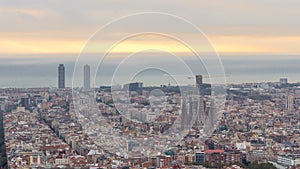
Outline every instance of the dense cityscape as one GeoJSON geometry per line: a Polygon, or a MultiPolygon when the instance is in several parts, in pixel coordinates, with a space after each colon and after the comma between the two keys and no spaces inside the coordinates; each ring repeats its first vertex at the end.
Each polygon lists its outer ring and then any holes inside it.
{"type": "Polygon", "coordinates": [[[300,0],[193,0],[189,1],[171,0],[153,0],[149,1],[133,0],[103,0],[97,1],[75,0],[0,0],[0,169],[197,169],[300,169],[300,21],[300,0]]]}
{"type": "Polygon", "coordinates": [[[141,82],[134,82],[116,87],[108,86],[100,86],[94,89],[90,88],[90,70],[89,65],[84,65],[84,87],[73,89],[65,86],[65,66],[61,63],[58,68],[58,88],[6,88],[0,89],[0,107],[3,126],[1,130],[1,164],[3,168],[125,168],[222,168],[226,169],[253,168],[300,168],[300,83],[289,83],[287,78],[282,78],[275,82],[232,84],[226,84],[226,95],[214,96],[211,85],[204,82],[201,75],[195,75],[195,85],[183,86],[162,85],[158,86],[146,86],[141,82]],[[126,104],[126,111],[121,111],[125,108],[117,104],[126,98],[127,93],[130,101],[126,104]],[[187,95],[182,94],[181,88],[193,92],[187,95]],[[218,104],[216,97],[224,97],[224,102],[218,104]],[[174,132],[168,135],[170,128],[174,132]],[[167,141],[168,147],[163,146],[167,141]]]}

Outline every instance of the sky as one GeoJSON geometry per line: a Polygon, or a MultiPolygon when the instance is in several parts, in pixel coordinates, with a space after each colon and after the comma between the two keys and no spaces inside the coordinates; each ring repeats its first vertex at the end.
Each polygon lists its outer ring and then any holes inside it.
{"type": "MultiPolygon", "coordinates": [[[[299,12],[300,1],[292,0],[228,0],[224,1],[210,0],[173,1],[175,0],[155,1],[133,0],[129,1],[119,0],[103,0],[99,1],[69,0],[62,1],[54,0],[28,0],[24,1],[16,0],[2,0],[0,3],[0,58],[49,58],[58,57],[57,54],[62,54],[66,58],[74,58],[82,49],[89,38],[94,33],[102,26],[117,18],[136,13],[145,12],[162,12],[178,16],[186,19],[201,29],[213,45],[217,52],[234,54],[247,53],[270,54],[283,54],[296,55],[300,53],[300,10],[299,12]]],[[[158,45],[162,46],[167,43],[166,48],[173,52],[186,52],[186,48],[178,48],[172,43],[168,43],[163,40],[150,40],[144,39],[140,41],[129,40],[113,52],[119,53],[132,51],[133,48],[143,48],[148,45],[158,45]]],[[[89,52],[105,52],[98,46],[116,41],[119,33],[133,31],[141,25],[134,23],[113,31],[102,39],[97,40],[96,49],[89,52]]],[[[167,30],[174,31],[179,31],[184,36],[192,39],[197,37],[187,30],[181,29],[173,29],[166,24],[158,22],[157,24],[164,24],[167,30]]]]}
{"type": "MultiPolygon", "coordinates": [[[[99,73],[112,78],[118,65],[124,64],[124,70],[144,69],[143,65],[159,64],[160,68],[172,63],[169,67],[172,75],[177,71],[191,69],[194,74],[204,73],[211,74],[230,74],[226,82],[240,83],[245,82],[276,81],[282,77],[288,77],[291,82],[298,82],[300,55],[300,13],[299,9],[300,1],[294,0],[228,0],[224,1],[216,0],[189,0],[185,1],[173,0],[148,0],[105,0],[97,1],[75,0],[28,0],[24,1],[16,0],[0,0],[0,87],[6,87],[57,86],[57,65],[63,62],[66,66],[67,74],[67,85],[71,86],[73,77],[77,77],[79,87],[82,82],[82,69],[84,64],[90,64],[97,78],[99,73]],[[198,63],[193,60],[194,51],[201,53],[202,60],[198,63]],[[139,53],[133,65],[125,60],[136,54],[139,53]],[[102,58],[105,62],[104,70],[98,69],[102,58]],[[177,61],[184,60],[182,68],[177,61]],[[109,59],[103,58],[107,51],[109,59]],[[216,52],[220,55],[221,61],[220,63],[217,56],[216,52]],[[188,63],[188,67],[184,67],[184,62],[188,63]],[[209,60],[215,59],[214,64],[209,60]]],[[[109,84],[112,80],[108,78],[104,84],[109,84]]],[[[102,82],[103,78],[99,77],[96,81],[102,82]]],[[[186,82],[192,84],[193,80],[186,82]]],[[[119,71],[123,74],[127,71],[119,71]]],[[[124,74],[119,76],[125,78],[124,74]]],[[[130,75],[125,77],[131,79],[130,75]]]]}

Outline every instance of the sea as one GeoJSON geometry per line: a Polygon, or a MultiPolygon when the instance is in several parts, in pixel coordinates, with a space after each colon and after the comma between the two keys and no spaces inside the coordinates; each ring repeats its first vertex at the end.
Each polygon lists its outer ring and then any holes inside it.
{"type": "MultiPolygon", "coordinates": [[[[25,88],[48,87],[57,87],[58,75],[58,64],[65,64],[66,84],[67,87],[80,87],[83,83],[83,65],[77,63],[77,55],[73,57],[69,57],[62,59],[47,57],[30,57],[32,58],[22,57],[14,58],[12,57],[0,58],[0,88],[25,88]]],[[[153,59],[145,64],[141,61],[136,60],[132,62],[127,63],[121,59],[116,60],[98,65],[91,63],[91,83],[93,87],[115,84],[114,80],[119,81],[116,83],[126,83],[136,81],[144,82],[144,86],[167,85],[169,84],[174,85],[179,82],[183,85],[194,84],[194,78],[188,78],[194,74],[207,74],[207,72],[202,72],[198,70],[187,73],[189,71],[181,71],[180,67],[186,67],[186,65],[178,62],[173,62],[169,59],[153,59]],[[143,67],[151,67],[152,62],[159,62],[163,71],[152,70],[136,73],[134,78],[132,73],[143,67]],[[168,69],[175,70],[170,73],[164,70],[168,69]]],[[[300,55],[245,55],[221,56],[220,64],[208,65],[211,66],[221,67],[224,72],[218,72],[219,76],[227,75],[224,77],[227,84],[236,83],[272,82],[278,82],[280,78],[287,78],[290,83],[300,82],[300,55]]],[[[188,67],[201,67],[201,63],[198,64],[193,61],[189,60],[188,67]]],[[[151,68],[160,68],[157,64],[151,68]]],[[[208,82],[210,79],[203,79],[203,80],[208,82]]]]}

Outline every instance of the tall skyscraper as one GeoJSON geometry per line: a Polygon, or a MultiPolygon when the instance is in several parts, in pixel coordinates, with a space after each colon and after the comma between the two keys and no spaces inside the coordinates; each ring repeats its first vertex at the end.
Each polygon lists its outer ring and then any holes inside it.
{"type": "Polygon", "coordinates": [[[196,75],[195,79],[196,77],[196,82],[197,88],[199,91],[198,91],[200,95],[200,86],[201,87],[203,83],[203,79],[202,75],[196,75]]]}
{"type": "Polygon", "coordinates": [[[85,91],[90,89],[90,66],[89,65],[85,65],[84,68],[84,89],[85,91]]]}
{"type": "Polygon", "coordinates": [[[65,88],[65,69],[64,64],[59,64],[58,71],[58,88],[65,88]]]}

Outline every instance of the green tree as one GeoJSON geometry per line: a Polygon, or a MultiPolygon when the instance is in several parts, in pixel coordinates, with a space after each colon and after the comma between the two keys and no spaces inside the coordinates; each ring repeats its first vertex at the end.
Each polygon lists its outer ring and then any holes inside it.
{"type": "Polygon", "coordinates": [[[251,169],[276,169],[276,167],[269,163],[261,163],[259,164],[256,162],[252,163],[246,168],[251,169]]]}

